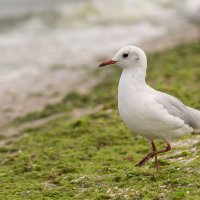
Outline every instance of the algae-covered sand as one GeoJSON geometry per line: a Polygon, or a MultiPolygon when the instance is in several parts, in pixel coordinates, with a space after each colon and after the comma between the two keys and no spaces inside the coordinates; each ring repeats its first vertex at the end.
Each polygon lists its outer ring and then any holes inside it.
{"type": "MultiPolygon", "coordinates": [[[[42,112],[30,114],[23,118],[16,119],[12,124],[16,128],[26,122],[30,122],[57,114],[63,113],[51,121],[44,123],[41,127],[24,129],[18,136],[17,141],[9,141],[0,148],[1,167],[0,172],[0,199],[57,199],[148,199],[200,199],[200,139],[199,135],[188,135],[173,142],[173,150],[159,158],[162,170],[157,172],[152,161],[142,168],[135,167],[135,163],[149,151],[150,146],[143,138],[133,135],[123,123],[119,117],[117,109],[117,86],[120,73],[120,69],[113,66],[112,69],[97,70],[93,75],[98,76],[103,73],[105,78],[88,94],[79,94],[74,92],[65,97],[58,105],[49,105],[42,112]],[[80,118],[73,118],[72,114],[76,111],[83,112],[80,118]],[[91,114],[83,114],[87,109],[91,114]]],[[[179,46],[161,53],[149,55],[149,65],[147,81],[153,87],[177,96],[187,105],[200,109],[200,42],[196,42],[179,46]]],[[[166,145],[157,140],[157,144],[160,148],[166,145]]]]}

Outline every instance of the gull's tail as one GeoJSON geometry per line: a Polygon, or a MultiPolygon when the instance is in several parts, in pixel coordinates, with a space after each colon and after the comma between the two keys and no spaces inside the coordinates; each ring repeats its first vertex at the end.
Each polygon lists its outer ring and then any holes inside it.
{"type": "Polygon", "coordinates": [[[192,118],[192,122],[194,130],[194,133],[196,133],[200,134],[200,111],[192,108],[190,107],[186,107],[188,108],[192,118]]]}

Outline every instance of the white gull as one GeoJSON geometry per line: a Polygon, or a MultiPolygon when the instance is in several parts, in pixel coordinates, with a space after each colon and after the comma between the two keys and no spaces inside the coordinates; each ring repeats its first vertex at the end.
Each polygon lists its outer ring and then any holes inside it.
{"type": "Polygon", "coordinates": [[[157,155],[171,150],[171,144],[170,146],[171,139],[194,131],[200,129],[200,111],[194,109],[186,106],[179,100],[172,96],[154,89],[147,85],[145,80],[147,65],[147,58],[145,52],[141,49],[135,46],[126,46],[119,50],[112,59],[99,65],[101,67],[112,64],[115,64],[119,66],[123,69],[119,83],[118,90],[118,107],[120,116],[127,126],[136,134],[143,136],[151,142],[152,147],[152,151],[139,162],[136,166],[142,166],[151,158],[155,157],[156,166],[159,170],[159,163],[158,165],[157,155]],[[154,139],[162,139],[167,143],[167,147],[158,151],[154,143],[154,139]]]}

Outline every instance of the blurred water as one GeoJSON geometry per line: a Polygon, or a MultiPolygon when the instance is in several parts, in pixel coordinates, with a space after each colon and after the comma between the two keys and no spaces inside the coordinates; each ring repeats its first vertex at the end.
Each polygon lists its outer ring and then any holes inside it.
{"type": "Polygon", "coordinates": [[[143,40],[158,36],[164,33],[171,24],[170,18],[175,22],[180,20],[176,14],[174,1],[170,0],[151,1],[139,0],[132,1],[128,0],[123,0],[119,3],[110,0],[106,1],[99,0],[91,1],[73,1],[51,0],[0,0],[0,52],[1,56],[0,61],[0,69],[1,71],[0,78],[16,78],[25,72],[36,73],[41,73],[42,70],[46,70],[53,65],[61,64],[67,67],[73,67],[82,64],[87,64],[98,56],[103,55],[104,51],[113,49],[130,43],[137,44],[143,40]]]}
{"type": "Polygon", "coordinates": [[[41,69],[45,69],[55,64],[62,64],[68,67],[73,67],[82,64],[86,64],[100,55],[105,55],[105,50],[109,50],[128,44],[137,44],[145,40],[156,37],[163,34],[170,28],[178,25],[184,21],[183,17],[180,13],[178,8],[182,8],[183,12],[189,15],[199,13],[198,0],[187,1],[185,0],[180,1],[168,0],[123,0],[119,1],[103,0],[79,0],[74,1],[64,0],[0,0],[0,51],[1,55],[0,62],[1,75],[8,75],[12,72],[20,72],[29,70],[36,72],[36,68],[41,69]],[[75,57],[79,59],[72,59],[75,57]]]}
{"type": "Polygon", "coordinates": [[[29,13],[34,11],[35,12],[46,10],[49,8],[50,8],[56,4],[57,2],[61,2],[61,0],[33,0],[35,1],[29,0],[0,0],[0,17],[4,17],[17,16],[29,13]]]}

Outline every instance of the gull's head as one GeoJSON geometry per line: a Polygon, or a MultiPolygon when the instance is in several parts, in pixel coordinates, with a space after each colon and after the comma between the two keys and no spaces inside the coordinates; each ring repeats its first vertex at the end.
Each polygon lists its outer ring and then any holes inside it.
{"type": "Polygon", "coordinates": [[[114,56],[112,59],[102,63],[102,64],[99,65],[99,67],[107,66],[108,65],[115,64],[119,66],[124,69],[128,68],[141,67],[145,67],[146,69],[147,61],[146,55],[144,51],[138,47],[134,46],[126,46],[122,48],[114,55],[114,56]]]}

